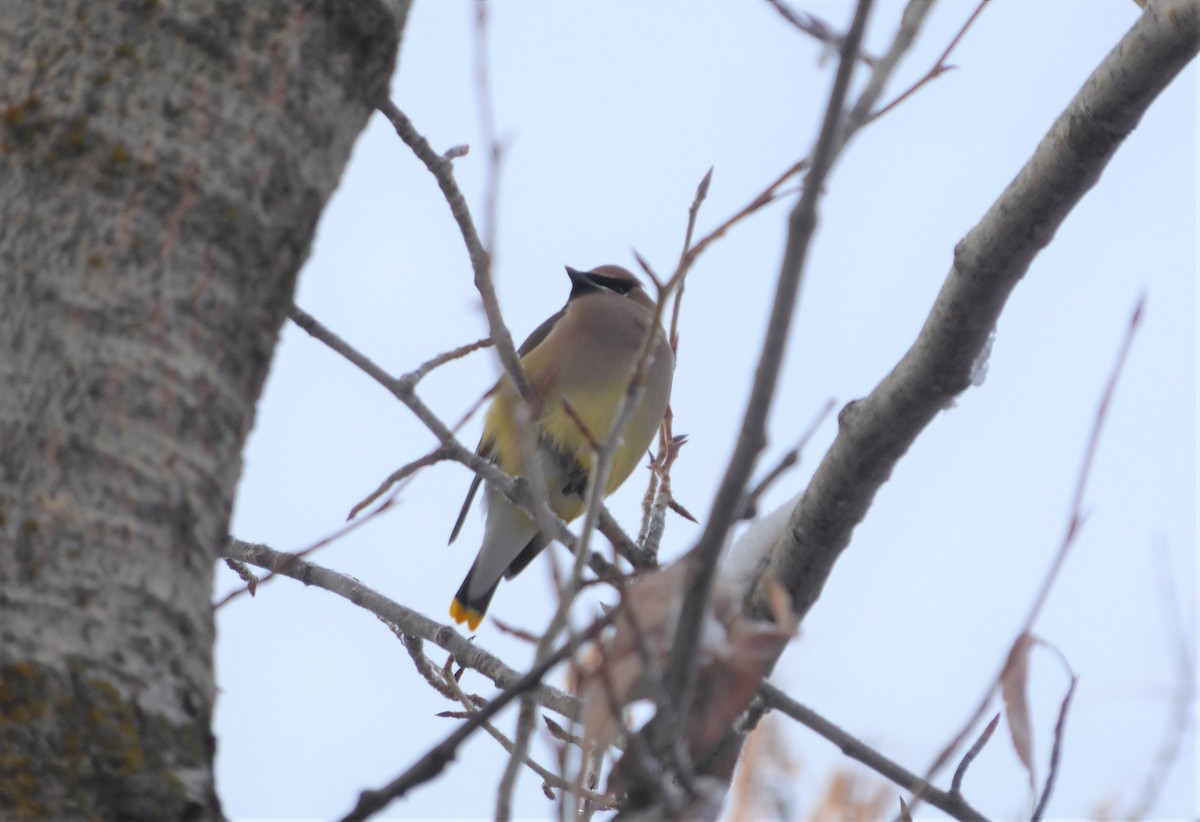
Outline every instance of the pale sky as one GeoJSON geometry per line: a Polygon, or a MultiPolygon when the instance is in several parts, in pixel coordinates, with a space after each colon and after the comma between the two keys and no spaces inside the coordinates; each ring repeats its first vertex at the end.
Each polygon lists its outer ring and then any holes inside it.
{"type": "MultiPolygon", "coordinates": [[[[921,772],[970,713],[998,668],[1060,542],[1095,409],[1138,295],[1147,293],[1147,308],[1097,454],[1085,502],[1087,522],[1035,632],[1060,649],[1080,676],[1050,818],[1086,817],[1105,801],[1124,811],[1136,801],[1174,715],[1182,641],[1195,653],[1196,573],[1197,82],[1194,65],[1165,92],[1012,295],[999,324],[986,380],[930,424],[882,490],[772,678],[779,687],[911,769],[921,772]]],[[[678,259],[690,197],[707,168],[716,167],[698,230],[717,225],[811,147],[836,62],[762,2],[568,4],[529,0],[493,5],[489,35],[495,114],[504,141],[495,274],[503,310],[518,341],[563,304],[569,288],[562,266],[633,265],[632,248],[664,272],[678,259]]],[[[791,446],[827,398],[842,405],[869,392],[911,345],[950,266],[954,246],[994,201],[1089,74],[1141,13],[1132,2],[993,2],[950,59],[956,66],[854,140],[829,178],[759,476],[791,446]]],[[[454,728],[434,713],[457,708],[429,689],[392,633],[369,614],[328,593],[281,578],[218,612],[217,784],[230,819],[333,818],[348,811],[360,791],[387,783],[454,728]]],[[[462,240],[433,179],[377,113],[361,137],[301,276],[296,302],[394,374],[487,333],[462,240]]],[[[284,330],[247,452],[232,530],[237,537],[295,551],[338,529],[350,508],[394,469],[428,451],[436,442],[400,403],[349,364],[289,324],[284,330]]],[[[691,437],[673,473],[677,499],[703,518],[736,438],[781,255],[789,199],[740,226],[701,258],[687,281],[674,392],[675,430],[691,437]]],[[[483,532],[478,511],[453,547],[445,543],[470,479],[464,467],[445,463],[421,473],[394,509],[313,558],[441,622],[483,532]]],[[[455,172],[481,225],[487,154],[480,135],[473,61],[473,7],[463,2],[416,2],[403,41],[392,97],[438,150],[470,143],[455,172]]],[[[392,818],[490,818],[506,756],[489,736],[477,734],[443,775],[389,808],[392,818]]],[[[1026,779],[1003,727],[969,771],[964,794],[997,820],[1028,815],[1026,779]]],[[[419,394],[447,421],[455,421],[494,381],[499,366],[487,351],[444,367],[423,381],[419,394]]],[[[832,745],[787,720],[787,744],[799,767],[789,790],[796,809],[810,808],[832,770],[851,766],[832,745]]],[[[499,589],[490,614],[533,631],[545,626],[554,602],[545,558],[499,589]]],[[[885,97],[889,99],[930,68],[975,4],[940,3],[885,97]]],[[[1036,651],[1032,664],[1035,744],[1043,777],[1065,676],[1053,655],[1036,651]]],[[[1197,813],[1195,732],[1190,728],[1151,817],[1190,819],[1197,813]]],[[[767,510],[798,493],[836,432],[831,419],[766,501],[767,510]]],[[[532,651],[485,621],[476,641],[521,668],[532,651]]],[[[638,471],[608,506],[634,532],[645,478],[638,471]]],[[[869,26],[868,50],[883,52],[903,5],[881,1],[869,26]]],[[[544,819],[553,809],[528,771],[517,786],[516,813],[544,819]]],[[[662,556],[686,551],[700,530],[672,517],[662,556]]],[[[850,3],[796,4],[844,28],[850,3]]],[[[463,685],[486,697],[495,687],[469,672],[463,685]]],[[[219,568],[218,598],[239,583],[219,568]]],[[[462,435],[469,446],[478,438],[478,419],[462,435]]],[[[498,725],[511,735],[516,715],[508,712],[498,725]]],[[[534,754],[554,764],[542,740],[534,754]]]]}

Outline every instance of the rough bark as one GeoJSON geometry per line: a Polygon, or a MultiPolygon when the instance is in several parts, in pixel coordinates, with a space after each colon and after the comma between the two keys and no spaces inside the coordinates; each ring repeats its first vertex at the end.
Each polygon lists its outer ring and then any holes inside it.
{"type": "Polygon", "coordinates": [[[316,222],[373,107],[385,97],[407,4],[364,0],[257,0],[253,2],[40,0],[0,6],[0,495],[0,817],[7,819],[208,819],[222,816],[213,783],[212,568],[227,529],[243,446],[300,265],[308,253],[316,222]]]}

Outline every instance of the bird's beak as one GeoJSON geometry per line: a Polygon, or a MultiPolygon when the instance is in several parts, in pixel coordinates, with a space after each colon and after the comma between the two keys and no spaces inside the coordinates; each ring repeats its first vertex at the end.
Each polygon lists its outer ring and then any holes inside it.
{"type": "Polygon", "coordinates": [[[573,286],[569,297],[574,298],[580,296],[586,293],[597,291],[601,288],[591,279],[588,273],[580,271],[569,266],[566,266],[566,270],[573,286]]]}

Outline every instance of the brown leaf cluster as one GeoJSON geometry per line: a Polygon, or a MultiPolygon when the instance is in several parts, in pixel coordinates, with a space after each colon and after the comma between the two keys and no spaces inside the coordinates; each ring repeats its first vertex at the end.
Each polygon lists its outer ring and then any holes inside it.
{"type": "MultiPolygon", "coordinates": [[[[623,715],[626,707],[641,700],[655,700],[665,695],[661,669],[667,662],[685,590],[690,577],[689,557],[667,567],[641,576],[628,586],[614,621],[615,631],[598,646],[597,661],[581,675],[577,690],[585,704],[583,741],[584,757],[611,744],[624,730],[623,715]]],[[[741,615],[735,589],[718,581],[703,624],[696,690],[688,715],[682,722],[682,740],[692,762],[702,762],[712,756],[719,742],[756,695],[768,667],[795,634],[798,623],[787,594],[778,583],[771,588],[775,621],[755,621],[741,615]]]]}

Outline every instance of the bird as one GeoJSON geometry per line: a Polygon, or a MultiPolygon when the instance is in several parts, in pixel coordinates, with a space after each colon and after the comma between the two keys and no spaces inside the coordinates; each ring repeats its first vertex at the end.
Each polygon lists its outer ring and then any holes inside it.
{"type": "MultiPolygon", "coordinates": [[[[565,267],[572,286],[565,306],[536,329],[517,351],[531,389],[532,432],[551,511],[568,523],[583,512],[585,491],[594,456],[593,442],[605,442],[632,377],[647,328],[655,324],[643,393],[613,455],[605,497],[624,483],[649,447],[668,408],[674,370],[674,352],[662,327],[655,318],[655,302],[632,273],[618,265],[602,265],[588,271],[565,267]]],[[[478,627],[502,578],[510,579],[523,570],[550,541],[531,516],[489,484],[485,490],[486,520],[481,547],[452,602],[450,613],[457,624],[466,623],[472,632],[478,627]]],[[[493,388],[477,453],[514,477],[527,476],[518,418],[521,401],[512,379],[504,375],[493,388]]],[[[450,537],[451,544],[457,538],[482,479],[474,477],[450,537]]]]}

